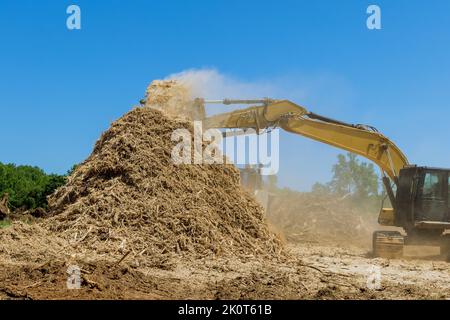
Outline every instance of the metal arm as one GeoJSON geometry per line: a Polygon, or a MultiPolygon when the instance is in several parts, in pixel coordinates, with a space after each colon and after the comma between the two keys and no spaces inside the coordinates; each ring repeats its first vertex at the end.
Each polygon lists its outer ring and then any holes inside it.
{"type": "Polygon", "coordinates": [[[205,118],[203,123],[206,128],[239,128],[243,129],[252,128],[258,130],[273,127],[280,127],[286,131],[298,134],[362,156],[372,161],[397,184],[399,172],[404,166],[408,165],[408,160],[398,147],[394,143],[370,126],[348,124],[312,113],[300,106],[288,100],[263,99],[259,100],[232,100],[226,99],[213,101],[214,103],[233,104],[245,104],[262,103],[262,105],[220,114],[205,118]]]}

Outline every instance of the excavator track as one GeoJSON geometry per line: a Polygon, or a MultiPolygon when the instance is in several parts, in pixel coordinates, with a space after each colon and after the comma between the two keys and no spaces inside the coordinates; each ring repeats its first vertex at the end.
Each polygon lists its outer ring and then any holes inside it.
{"type": "Polygon", "coordinates": [[[373,234],[373,253],[375,257],[390,258],[401,258],[403,255],[404,241],[404,237],[399,232],[395,231],[375,231],[373,234]]]}

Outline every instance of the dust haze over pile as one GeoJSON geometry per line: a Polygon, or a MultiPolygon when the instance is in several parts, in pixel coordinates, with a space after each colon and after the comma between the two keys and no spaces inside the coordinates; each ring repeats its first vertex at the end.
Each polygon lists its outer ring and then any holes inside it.
{"type": "MultiPolygon", "coordinates": [[[[191,90],[193,98],[198,97],[209,99],[222,99],[226,98],[235,99],[252,99],[268,97],[273,98],[286,98],[289,91],[298,97],[297,99],[305,97],[306,92],[301,89],[294,89],[286,84],[281,83],[285,81],[281,78],[275,78],[270,80],[262,79],[249,81],[238,79],[232,76],[221,73],[215,69],[191,69],[170,75],[165,79],[176,79],[191,90]]],[[[218,106],[208,108],[211,114],[230,110],[234,107],[226,106],[218,106]]]]}
{"type": "Polygon", "coordinates": [[[232,77],[223,74],[214,69],[192,69],[176,73],[168,76],[167,79],[176,79],[191,89],[193,95],[209,99],[227,97],[229,98],[247,96],[245,97],[262,97],[275,91],[275,86],[266,81],[258,81],[250,82],[238,80],[232,77]]]}
{"type": "Polygon", "coordinates": [[[315,111],[334,110],[343,110],[347,108],[354,95],[352,87],[347,80],[337,75],[329,73],[307,73],[293,72],[284,74],[247,79],[239,78],[229,74],[223,73],[214,68],[204,68],[200,69],[189,69],[167,76],[166,80],[176,79],[191,89],[193,97],[201,97],[207,99],[238,98],[242,99],[261,98],[268,97],[276,99],[289,99],[306,106],[313,105],[317,108],[320,106],[323,109],[315,111]]]}

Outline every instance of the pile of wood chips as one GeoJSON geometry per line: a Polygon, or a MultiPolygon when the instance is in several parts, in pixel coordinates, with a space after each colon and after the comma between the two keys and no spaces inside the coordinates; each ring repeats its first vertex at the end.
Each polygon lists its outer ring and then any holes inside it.
{"type": "Polygon", "coordinates": [[[135,256],[150,257],[161,260],[162,255],[180,255],[194,257],[212,254],[219,255],[280,255],[281,245],[277,237],[270,232],[264,219],[263,210],[240,185],[239,171],[234,166],[221,164],[201,165],[187,164],[175,165],[170,156],[175,142],[171,141],[171,136],[175,129],[184,128],[192,132],[192,122],[169,118],[160,111],[147,107],[137,107],[115,122],[99,139],[91,155],[70,176],[66,185],[56,191],[49,199],[49,212],[51,217],[44,220],[44,226],[74,244],[100,253],[121,255],[130,252],[135,256]]]}

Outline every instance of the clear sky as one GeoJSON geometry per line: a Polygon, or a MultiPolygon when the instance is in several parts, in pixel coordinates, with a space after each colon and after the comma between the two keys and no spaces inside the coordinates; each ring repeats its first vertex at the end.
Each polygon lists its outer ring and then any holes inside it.
{"type": "MultiPolygon", "coordinates": [[[[23,1],[1,0],[0,5],[0,104],[1,114],[0,135],[2,139],[0,162],[37,165],[49,172],[62,173],[88,156],[101,132],[142,98],[149,81],[189,69],[213,69],[234,83],[250,85],[259,96],[266,87],[269,95],[289,98],[315,112],[349,122],[370,124],[395,141],[414,164],[450,167],[449,123],[450,113],[450,0],[421,1],[417,0],[273,1],[199,1],[161,1],[151,0],[115,1],[59,0],[23,1]],[[368,30],[366,26],[366,10],[369,4],[379,4],[382,14],[382,30],[368,30]],[[71,3],[81,7],[82,30],[69,31],[66,27],[66,9],[71,3]]],[[[327,181],[330,177],[330,169],[339,150],[289,134],[283,134],[281,145],[281,166],[279,178],[281,185],[304,190],[316,181],[327,181]]]]}

